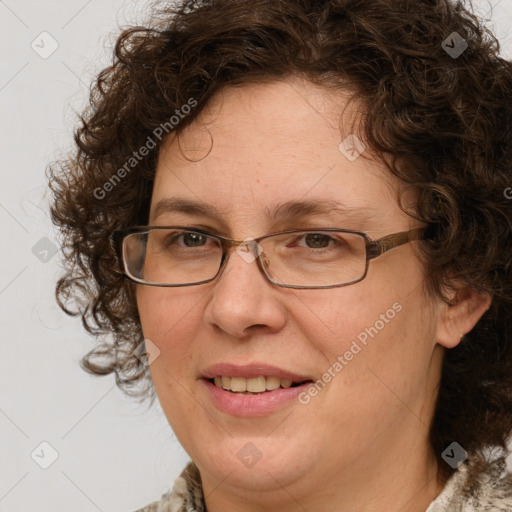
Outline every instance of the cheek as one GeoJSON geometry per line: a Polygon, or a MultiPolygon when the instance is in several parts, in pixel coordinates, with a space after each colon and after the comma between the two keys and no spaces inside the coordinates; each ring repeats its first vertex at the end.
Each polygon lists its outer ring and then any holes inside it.
{"type": "Polygon", "coordinates": [[[144,337],[156,345],[160,351],[158,357],[154,359],[149,368],[155,390],[164,412],[169,422],[173,427],[181,425],[180,418],[185,414],[194,414],[197,418],[198,412],[193,410],[196,402],[190,399],[190,391],[193,387],[195,360],[198,351],[194,349],[194,341],[197,337],[197,331],[201,316],[201,296],[194,296],[172,289],[140,286],[137,292],[137,304],[144,337]]]}
{"type": "Polygon", "coordinates": [[[343,376],[338,382],[342,381],[344,385],[358,386],[375,385],[376,374],[385,377],[390,385],[394,383],[400,387],[414,379],[414,372],[425,373],[431,356],[433,327],[429,321],[429,311],[421,293],[422,277],[421,269],[415,264],[405,263],[400,268],[401,272],[394,273],[383,265],[365,280],[351,287],[332,289],[330,300],[325,300],[325,293],[316,293],[300,297],[305,306],[295,318],[312,349],[321,353],[326,364],[323,370],[343,376]]]}
{"type": "Polygon", "coordinates": [[[172,289],[140,286],[137,291],[137,304],[144,337],[151,340],[158,348],[167,366],[183,366],[184,360],[191,351],[192,344],[200,317],[201,296],[181,293],[172,289]]]}
{"type": "Polygon", "coordinates": [[[385,327],[381,325],[380,315],[387,313],[388,318],[396,317],[396,309],[401,307],[397,305],[393,310],[393,304],[397,301],[395,296],[373,286],[371,292],[363,285],[364,281],[351,287],[343,287],[338,289],[310,291],[308,295],[302,293],[300,311],[297,311],[294,317],[305,337],[316,349],[320,349],[325,355],[330,354],[330,359],[342,354],[350,348],[352,341],[358,340],[361,345],[370,337],[366,329],[378,322],[378,327],[385,327]]]}
{"type": "MultiPolygon", "coordinates": [[[[417,404],[427,387],[426,379],[431,358],[432,347],[427,333],[418,328],[420,305],[416,298],[377,294],[366,298],[364,307],[339,298],[337,305],[323,311],[325,317],[328,311],[331,321],[328,327],[307,330],[305,319],[303,329],[314,353],[321,352],[320,380],[327,385],[318,384],[319,393],[312,391],[309,397],[303,396],[304,402],[311,401],[319,422],[332,426],[333,432],[344,431],[354,443],[364,443],[374,431],[392,424],[395,418],[401,418],[410,414],[404,404],[417,404]],[[361,427],[361,418],[365,419],[365,426],[361,427]]],[[[317,320],[316,327],[323,324],[317,320]]]]}

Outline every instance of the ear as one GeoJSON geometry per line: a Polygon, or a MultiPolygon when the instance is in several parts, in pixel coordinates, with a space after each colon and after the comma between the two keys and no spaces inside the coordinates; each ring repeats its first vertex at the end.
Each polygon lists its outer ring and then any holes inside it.
{"type": "Polygon", "coordinates": [[[453,348],[459,344],[463,336],[470,331],[489,308],[493,298],[486,292],[481,292],[469,287],[463,287],[454,292],[450,298],[454,300],[452,305],[442,303],[438,324],[436,330],[436,341],[441,345],[447,348],[453,348]]]}

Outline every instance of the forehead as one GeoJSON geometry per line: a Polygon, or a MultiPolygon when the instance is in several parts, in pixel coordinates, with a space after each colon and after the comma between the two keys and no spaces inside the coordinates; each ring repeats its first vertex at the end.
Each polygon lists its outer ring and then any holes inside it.
{"type": "Polygon", "coordinates": [[[291,208],[278,208],[284,203],[323,202],[326,210],[337,204],[346,211],[366,209],[382,217],[385,213],[398,208],[394,195],[399,183],[367,147],[363,156],[351,161],[340,150],[339,145],[357,126],[357,117],[362,108],[355,102],[349,103],[350,92],[346,91],[336,93],[297,79],[293,80],[223,89],[203,110],[197,119],[177,137],[172,133],[161,147],[153,193],[151,218],[165,199],[179,198],[213,206],[219,216],[237,218],[246,222],[256,214],[271,218],[273,211],[292,213],[297,210],[297,205],[291,208]]]}
{"type": "MultiPolygon", "coordinates": [[[[347,135],[355,132],[358,117],[364,110],[358,101],[349,102],[351,94],[348,90],[332,91],[295,77],[279,81],[222,88],[207,104],[193,123],[180,134],[180,141],[186,141],[183,149],[187,154],[194,153],[199,157],[202,150],[209,150],[210,136],[216,135],[213,159],[221,149],[228,150],[231,156],[246,159],[249,155],[256,157],[255,163],[262,162],[270,158],[291,162],[296,161],[313,163],[325,147],[337,148],[342,131],[347,135]]],[[[164,148],[176,144],[174,131],[163,144],[164,148]]]]}

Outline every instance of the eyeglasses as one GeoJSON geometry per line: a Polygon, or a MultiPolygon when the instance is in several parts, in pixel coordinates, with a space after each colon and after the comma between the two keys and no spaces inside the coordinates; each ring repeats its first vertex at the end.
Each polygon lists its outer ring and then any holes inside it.
{"type": "Polygon", "coordinates": [[[387,235],[377,240],[371,240],[365,232],[333,228],[290,230],[269,234],[256,239],[248,238],[243,241],[238,241],[199,229],[180,226],[137,226],[131,228],[115,231],[112,236],[112,241],[125,275],[136,283],[154,286],[174,287],[204,284],[212,281],[218,276],[225,265],[233,248],[248,263],[256,260],[260,269],[270,282],[281,287],[305,289],[312,288],[331,288],[345,286],[359,282],[366,277],[370,260],[377,258],[386,252],[411,241],[423,238],[424,227],[387,235]]]}

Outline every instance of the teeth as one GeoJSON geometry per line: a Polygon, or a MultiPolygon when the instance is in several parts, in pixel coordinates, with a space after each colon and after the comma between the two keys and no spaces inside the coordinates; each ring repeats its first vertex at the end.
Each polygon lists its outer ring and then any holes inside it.
{"type": "Polygon", "coordinates": [[[284,379],[274,376],[265,377],[261,376],[250,378],[222,376],[215,376],[214,381],[215,385],[229,391],[240,393],[260,393],[277,389],[280,387],[285,388],[290,388],[293,382],[290,380],[284,379]]]}
{"type": "Polygon", "coordinates": [[[266,381],[265,377],[261,376],[259,377],[251,378],[247,379],[246,390],[252,392],[261,392],[266,390],[266,381]]]}
{"type": "Polygon", "coordinates": [[[243,392],[247,391],[247,379],[239,377],[231,377],[230,382],[230,387],[232,391],[239,392],[243,392]]]}
{"type": "Polygon", "coordinates": [[[230,390],[230,381],[231,381],[230,377],[221,377],[222,383],[222,387],[223,389],[230,390]]]}
{"type": "Polygon", "coordinates": [[[279,377],[273,376],[271,376],[266,378],[266,390],[273,390],[279,388],[281,384],[280,381],[279,377]]]}

